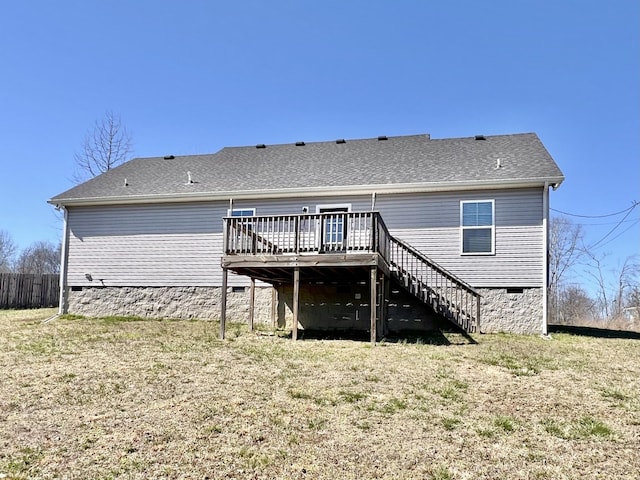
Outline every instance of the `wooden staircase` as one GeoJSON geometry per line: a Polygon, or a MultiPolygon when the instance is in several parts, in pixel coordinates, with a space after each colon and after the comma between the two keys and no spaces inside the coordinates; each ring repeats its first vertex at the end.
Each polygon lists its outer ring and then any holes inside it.
{"type": "Polygon", "coordinates": [[[387,260],[390,266],[391,276],[403,289],[422,302],[430,307],[437,313],[467,332],[472,333],[480,331],[480,294],[469,285],[434,262],[405,242],[389,235],[389,250],[387,260]]]}

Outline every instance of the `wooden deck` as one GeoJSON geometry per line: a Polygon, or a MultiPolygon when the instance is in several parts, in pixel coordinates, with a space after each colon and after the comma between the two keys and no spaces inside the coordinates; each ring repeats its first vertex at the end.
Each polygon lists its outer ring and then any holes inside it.
{"type": "MultiPolygon", "coordinates": [[[[272,216],[228,217],[224,218],[224,254],[221,260],[223,272],[223,291],[220,333],[223,339],[225,334],[227,277],[229,271],[251,278],[251,306],[256,280],[276,285],[285,284],[293,285],[293,321],[292,338],[297,338],[299,291],[301,283],[328,282],[338,279],[345,281],[366,281],[370,286],[370,305],[376,305],[379,293],[386,291],[384,282],[394,279],[411,294],[467,331],[479,330],[480,308],[480,297],[473,288],[440,267],[416,250],[391,236],[378,212],[333,212],[332,213],[272,216]]],[[[377,341],[378,325],[384,325],[384,309],[371,308],[370,330],[372,344],[377,341]]],[[[250,308],[250,325],[253,321],[253,308],[250,308]]]]}
{"type": "Polygon", "coordinates": [[[294,268],[299,268],[301,272],[301,279],[308,281],[320,281],[334,279],[339,277],[355,279],[360,277],[362,271],[375,267],[388,277],[390,273],[389,266],[379,253],[362,252],[355,254],[335,254],[283,255],[261,255],[243,256],[225,255],[222,260],[222,267],[243,275],[268,283],[292,283],[294,268]]]}

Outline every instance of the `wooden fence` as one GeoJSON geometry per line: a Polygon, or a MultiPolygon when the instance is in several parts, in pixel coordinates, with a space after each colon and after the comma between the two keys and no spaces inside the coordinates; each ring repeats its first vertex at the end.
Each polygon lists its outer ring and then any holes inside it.
{"type": "Polygon", "coordinates": [[[9,309],[36,308],[57,306],[59,299],[59,274],[29,274],[7,273],[0,273],[0,309],[9,309]]]}

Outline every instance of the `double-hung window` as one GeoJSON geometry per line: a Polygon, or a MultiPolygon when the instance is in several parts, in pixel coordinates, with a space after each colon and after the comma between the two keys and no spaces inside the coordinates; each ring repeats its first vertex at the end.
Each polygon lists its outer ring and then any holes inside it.
{"type": "Polygon", "coordinates": [[[479,201],[461,201],[460,205],[461,227],[461,254],[495,254],[495,209],[493,200],[481,200],[479,201]]]}

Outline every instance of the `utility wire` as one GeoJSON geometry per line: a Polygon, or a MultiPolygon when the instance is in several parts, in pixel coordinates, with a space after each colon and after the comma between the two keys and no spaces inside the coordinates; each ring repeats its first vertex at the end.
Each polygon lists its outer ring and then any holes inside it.
{"type": "MultiPolygon", "coordinates": [[[[587,226],[600,226],[613,225],[618,223],[620,222],[603,222],[591,223],[575,222],[576,225],[587,226]]],[[[623,221],[622,223],[627,223],[640,221],[640,218],[631,218],[623,221]]]]}
{"type": "Polygon", "coordinates": [[[632,228],[639,223],[640,223],[640,219],[636,219],[634,222],[625,229],[619,233],[614,237],[610,239],[606,242],[600,245],[598,248],[604,247],[606,245],[610,243],[632,228]]]}
{"type": "Polygon", "coordinates": [[[575,217],[586,218],[604,218],[619,215],[623,213],[627,212],[635,208],[640,202],[634,200],[634,203],[628,208],[618,212],[602,215],[583,215],[566,212],[552,208],[549,209],[561,214],[575,217]]]}
{"type": "Polygon", "coordinates": [[[595,248],[600,244],[616,230],[628,216],[632,213],[633,209],[638,204],[637,202],[631,207],[630,207],[625,215],[606,235],[596,242],[589,247],[590,248],[595,248]]]}

